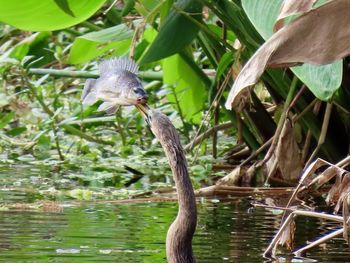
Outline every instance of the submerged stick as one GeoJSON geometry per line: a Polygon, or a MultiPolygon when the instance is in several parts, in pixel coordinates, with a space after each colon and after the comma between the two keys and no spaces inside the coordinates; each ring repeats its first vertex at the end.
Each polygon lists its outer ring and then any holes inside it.
{"type": "Polygon", "coordinates": [[[344,228],[333,231],[332,231],[332,232],[322,237],[298,250],[294,252],[293,252],[296,256],[300,257],[305,251],[310,249],[314,247],[324,243],[336,237],[341,235],[344,231],[344,228]]]}
{"type": "MultiPolygon", "coordinates": [[[[287,227],[291,221],[292,220],[297,216],[306,216],[333,221],[341,223],[343,222],[343,218],[339,216],[320,213],[308,211],[307,211],[296,210],[289,214],[289,215],[282,225],[265,251],[263,255],[267,257],[270,257],[272,252],[277,245],[283,233],[283,232],[287,227]]],[[[334,232],[332,232],[329,236],[330,238],[325,237],[320,239],[301,249],[297,251],[293,253],[300,253],[310,248],[325,242],[332,238],[343,233],[343,228],[339,230],[334,232]],[[334,237],[333,235],[336,233],[334,237]]]]}

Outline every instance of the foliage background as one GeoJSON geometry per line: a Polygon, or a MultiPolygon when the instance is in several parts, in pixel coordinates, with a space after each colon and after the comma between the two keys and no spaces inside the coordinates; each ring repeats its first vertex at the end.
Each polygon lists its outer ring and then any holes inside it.
{"type": "MultiPolygon", "coordinates": [[[[191,171],[197,185],[212,183],[211,179],[225,172],[215,173],[211,170],[213,161],[212,157],[222,159],[225,152],[236,144],[236,137],[243,140],[250,150],[256,150],[274,134],[281,107],[286,99],[294,78],[299,91],[305,84],[309,89],[304,92],[292,110],[298,116],[316,98],[326,101],[331,99],[339,106],[333,110],[328,133],[319,153],[330,161],[337,161],[349,152],[349,90],[342,80],[342,76],[348,73],[347,64],[343,67],[341,62],[321,67],[307,65],[289,70],[277,69],[267,70],[261,81],[251,93],[251,105],[240,112],[227,111],[223,106],[229,89],[243,64],[272,33],[272,28],[282,0],[254,0],[231,1],[192,0],[84,1],[58,0],[39,3],[33,0],[26,0],[18,7],[17,3],[2,0],[0,15],[0,56],[1,91],[0,95],[1,161],[10,163],[27,162],[36,164],[65,166],[72,171],[70,176],[89,183],[123,186],[135,178],[135,169],[145,174],[163,178],[163,182],[169,182],[164,175],[166,160],[158,158],[161,151],[140,117],[133,108],[123,108],[114,117],[96,113],[97,105],[87,108],[82,107],[80,97],[85,78],[97,76],[97,64],[99,60],[113,56],[131,56],[141,65],[140,76],[150,97],[150,104],[168,114],[175,125],[181,132],[184,145],[190,142],[196,134],[230,121],[230,129],[218,134],[214,131],[212,140],[204,141],[189,157],[191,171]],[[278,108],[272,113],[266,109],[272,106],[278,108]]],[[[316,112],[309,111],[299,119],[295,129],[300,145],[304,145],[308,132],[312,133],[311,146],[315,147],[321,132],[325,103],[321,103],[320,110],[316,112]]]]}

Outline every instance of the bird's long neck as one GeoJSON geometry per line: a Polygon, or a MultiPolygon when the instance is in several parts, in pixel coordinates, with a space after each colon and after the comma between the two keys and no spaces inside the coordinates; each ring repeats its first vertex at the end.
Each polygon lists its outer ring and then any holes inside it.
{"type": "Polygon", "coordinates": [[[177,191],[179,207],[177,218],[170,227],[168,231],[166,243],[167,253],[167,259],[169,263],[188,263],[195,262],[192,252],[192,238],[195,231],[197,219],[196,204],[193,188],[189,177],[185,155],[181,145],[178,133],[168,118],[163,114],[157,111],[152,114],[152,119],[150,123],[151,129],[160,142],[165,152],[172,171],[177,191]]]}

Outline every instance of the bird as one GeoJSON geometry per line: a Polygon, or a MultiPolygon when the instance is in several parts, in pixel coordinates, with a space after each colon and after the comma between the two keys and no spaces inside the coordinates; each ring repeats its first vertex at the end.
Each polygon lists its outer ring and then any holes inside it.
{"type": "Polygon", "coordinates": [[[167,116],[160,111],[150,109],[147,103],[147,95],[142,85],[137,76],[138,72],[138,66],[133,60],[126,58],[114,58],[104,61],[99,65],[100,77],[97,79],[88,79],[85,83],[81,98],[84,105],[91,105],[99,100],[103,101],[97,111],[110,111],[115,109],[115,107],[124,106],[135,105],[145,120],[149,125],[152,132],[159,141],[163,148],[172,172],[178,198],[178,212],[176,218],[169,227],[166,239],[166,254],[168,263],[196,263],[195,258],[193,254],[192,241],[197,225],[197,215],[196,200],[192,184],[189,175],[187,162],[183,148],[181,144],[179,134],[167,116]]]}
{"type": "Polygon", "coordinates": [[[166,249],[167,261],[170,263],[192,263],[196,262],[193,253],[192,244],[192,240],[197,224],[197,213],[195,196],[192,184],[189,175],[186,157],[182,146],[180,140],[179,134],[167,116],[158,110],[150,110],[147,105],[141,104],[137,104],[136,106],[148,123],[152,132],[159,141],[163,148],[172,172],[177,192],[179,206],[177,216],[169,228],[167,233],[166,242],[166,249]]]}

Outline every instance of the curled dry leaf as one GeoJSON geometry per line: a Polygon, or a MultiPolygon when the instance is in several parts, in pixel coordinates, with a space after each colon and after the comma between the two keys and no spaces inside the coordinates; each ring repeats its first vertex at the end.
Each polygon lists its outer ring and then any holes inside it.
{"type": "Polygon", "coordinates": [[[319,175],[312,181],[310,185],[315,185],[316,190],[317,189],[324,185],[324,184],[329,182],[333,177],[337,176],[341,176],[344,172],[345,170],[337,166],[331,164],[326,170],[319,175]]]}
{"type": "Polygon", "coordinates": [[[350,47],[349,43],[350,37],[350,0],[334,0],[306,13],[284,27],[273,35],[268,41],[263,44],[246,64],[240,73],[231,89],[225,105],[227,109],[235,108],[247,99],[241,96],[247,93],[247,87],[254,85],[259,79],[266,67],[278,67],[293,66],[304,63],[317,64],[328,64],[344,57],[350,54],[350,47]]]}
{"type": "Polygon", "coordinates": [[[299,184],[303,185],[307,187],[308,187],[312,184],[315,179],[313,181],[312,176],[316,170],[326,165],[331,165],[331,163],[319,158],[317,158],[317,159],[304,169],[304,171],[299,181],[299,184]]]}
{"type": "Polygon", "coordinates": [[[292,250],[293,249],[294,237],[296,227],[295,226],[295,222],[293,218],[286,227],[282,233],[282,234],[279,239],[278,244],[282,245],[283,247],[284,245],[290,250],[292,250]]]}
{"type": "Polygon", "coordinates": [[[282,4],[280,12],[277,19],[274,27],[274,31],[277,31],[284,26],[283,19],[289,16],[300,13],[304,13],[310,11],[313,5],[316,1],[317,0],[284,0],[282,4]]]}
{"type": "Polygon", "coordinates": [[[343,201],[343,212],[342,210],[343,218],[343,229],[344,227],[343,236],[346,241],[347,241],[348,245],[350,245],[349,232],[349,213],[350,197],[350,193],[347,193],[343,201]]]}
{"type": "MultiPolygon", "coordinates": [[[[280,179],[291,182],[292,181],[297,181],[300,176],[303,167],[301,155],[300,151],[293,133],[293,128],[289,119],[286,119],[280,136],[278,140],[277,146],[275,150],[270,159],[266,162],[266,166],[265,166],[268,171],[273,168],[275,163],[277,164],[278,171],[281,178],[280,179]]],[[[271,177],[276,177],[276,175],[272,173],[271,177]]]]}
{"type": "Polygon", "coordinates": [[[347,173],[340,176],[339,175],[339,181],[338,178],[337,177],[336,183],[329,192],[327,199],[334,203],[337,202],[337,204],[334,209],[335,213],[337,213],[340,209],[342,204],[344,203],[347,196],[350,192],[350,174],[348,171],[347,173]],[[338,180],[339,182],[337,185],[338,180]],[[330,195],[333,194],[333,196],[330,195]]]}
{"type": "Polygon", "coordinates": [[[247,167],[243,166],[244,167],[238,166],[232,170],[229,174],[217,181],[216,185],[238,185],[238,183],[247,170],[247,167]]]}

